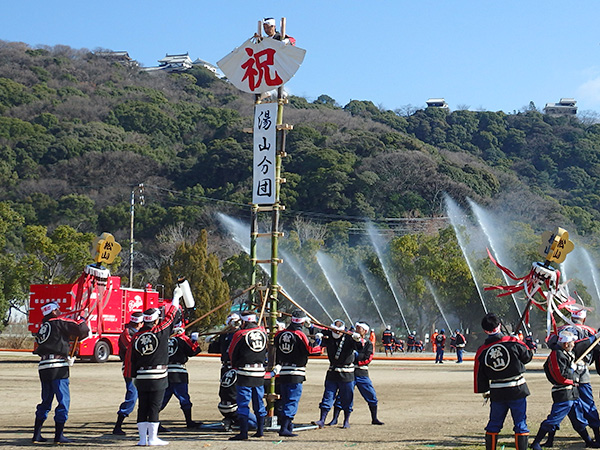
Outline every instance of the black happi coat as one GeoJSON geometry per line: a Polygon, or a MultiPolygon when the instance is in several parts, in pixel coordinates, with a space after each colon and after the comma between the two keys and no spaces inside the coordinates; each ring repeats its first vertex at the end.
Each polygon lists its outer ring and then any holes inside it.
{"type": "Polygon", "coordinates": [[[265,369],[264,364],[266,359],[267,343],[267,335],[263,327],[253,324],[252,328],[242,328],[235,333],[229,347],[229,355],[232,367],[237,370],[237,384],[240,386],[259,386],[264,383],[265,369]]]}
{"type": "Polygon", "coordinates": [[[373,350],[373,343],[369,340],[365,340],[364,346],[358,353],[355,360],[355,364],[356,364],[354,372],[355,376],[369,377],[368,368],[368,364],[372,361],[374,353],[373,350]]]}
{"type": "Polygon", "coordinates": [[[576,341],[573,351],[568,352],[558,345],[551,353],[544,364],[544,369],[547,379],[553,384],[552,391],[553,402],[558,403],[573,400],[579,397],[577,386],[579,382],[579,375],[578,371],[573,369],[572,365],[576,359],[580,357],[595,340],[595,335],[585,339],[576,341]]]}
{"type": "Polygon", "coordinates": [[[185,365],[191,356],[195,356],[202,350],[196,342],[192,342],[190,338],[184,334],[180,334],[172,337],[170,337],[168,345],[169,359],[168,368],[168,384],[189,383],[189,376],[185,365]]]}
{"type": "Polygon", "coordinates": [[[321,354],[321,347],[317,346],[311,345],[306,335],[302,330],[302,325],[291,323],[287,329],[278,332],[275,337],[276,359],[277,364],[281,365],[278,382],[283,383],[300,383],[305,381],[305,372],[309,354],[321,354]]]}
{"type": "Polygon", "coordinates": [[[83,319],[77,321],[46,315],[35,337],[37,347],[34,352],[42,358],[38,366],[39,377],[41,381],[69,378],[69,366],[67,358],[69,354],[69,343],[70,337],[81,338],[85,338],[89,332],[89,328],[83,319]]]}
{"type": "Polygon", "coordinates": [[[168,377],[167,368],[169,359],[168,350],[168,342],[173,330],[174,321],[179,321],[180,313],[179,307],[168,304],[165,308],[169,308],[164,318],[157,324],[151,327],[145,324],[134,336],[128,350],[125,363],[124,378],[136,378],[136,388],[141,391],[154,391],[168,388],[168,377]]]}
{"type": "Polygon", "coordinates": [[[523,375],[525,371],[525,365],[531,361],[533,354],[523,341],[511,336],[504,336],[501,332],[488,337],[484,343],[478,350],[475,357],[474,376],[474,393],[481,393],[490,392],[490,400],[495,401],[503,401],[514,400],[527,397],[530,393],[523,375]]]}
{"type": "Polygon", "coordinates": [[[354,350],[362,350],[364,343],[354,341],[350,335],[344,333],[338,338],[334,338],[330,330],[323,330],[324,337],[323,342],[326,349],[330,365],[326,375],[326,380],[333,381],[350,382],[354,380],[354,358],[355,360],[354,350]]]}

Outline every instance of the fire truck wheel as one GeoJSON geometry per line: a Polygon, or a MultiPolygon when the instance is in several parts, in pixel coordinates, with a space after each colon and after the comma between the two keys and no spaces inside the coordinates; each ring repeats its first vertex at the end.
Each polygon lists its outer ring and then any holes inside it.
{"type": "Polygon", "coordinates": [[[107,361],[111,353],[110,346],[106,341],[101,340],[96,343],[94,350],[94,354],[93,357],[95,362],[99,363],[103,363],[107,361]]]}

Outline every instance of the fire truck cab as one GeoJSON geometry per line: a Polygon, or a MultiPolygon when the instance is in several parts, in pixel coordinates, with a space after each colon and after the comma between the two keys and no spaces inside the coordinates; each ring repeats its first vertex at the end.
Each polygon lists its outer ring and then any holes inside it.
{"type": "MultiPolygon", "coordinates": [[[[101,363],[107,361],[110,355],[118,355],[118,339],[129,319],[131,313],[161,306],[163,301],[159,296],[159,292],[149,285],[144,289],[135,289],[120,287],[120,277],[110,276],[107,281],[108,294],[103,301],[98,301],[90,312],[87,321],[91,331],[91,335],[74,343],[75,347],[74,355],[101,363]]],[[[42,322],[43,316],[41,308],[45,303],[56,302],[60,307],[61,312],[68,317],[69,311],[75,311],[78,283],[73,284],[38,284],[30,286],[30,295],[28,329],[33,334],[37,333],[42,322]]]]}

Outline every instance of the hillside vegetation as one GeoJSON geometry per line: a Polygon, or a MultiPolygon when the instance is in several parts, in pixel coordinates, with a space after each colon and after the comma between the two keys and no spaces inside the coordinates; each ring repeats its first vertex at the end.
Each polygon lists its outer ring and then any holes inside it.
{"type": "MultiPolygon", "coordinates": [[[[241,286],[239,272],[248,267],[229,240],[221,235],[212,213],[216,211],[247,218],[251,184],[252,137],[241,130],[251,125],[253,99],[199,66],[183,74],[145,73],[66,46],[33,48],[25,44],[0,41],[0,229],[1,311],[5,313],[8,302],[23,303],[29,283],[73,281],[87,261],[87,248],[93,237],[108,230],[124,245],[121,262],[128,257],[131,192],[135,200],[136,284],[164,282],[159,271],[171,263],[180,242],[203,242],[209,253],[217,255],[233,288],[241,286]],[[144,183],[144,205],[140,204],[140,183],[144,183]],[[200,235],[200,229],[208,230],[209,239],[200,235]]],[[[443,199],[444,192],[462,204],[468,198],[503,211],[509,219],[527,222],[536,232],[560,225],[581,236],[596,237],[599,221],[600,125],[583,123],[574,117],[548,117],[533,108],[517,113],[458,110],[452,112],[431,108],[404,114],[378,108],[372,102],[355,100],[342,107],[325,94],[313,102],[292,95],[283,120],[295,126],[287,137],[282,200],[287,209],[282,219],[285,228],[293,229],[300,223],[317,234],[306,237],[296,228],[296,251],[316,236],[321,248],[348,247],[348,229],[367,218],[383,224],[390,218],[419,218],[445,215],[443,199]]],[[[112,267],[116,274],[128,278],[127,263],[112,267]]],[[[446,246],[452,236],[439,234],[446,246]]],[[[405,255],[396,259],[410,265],[405,255]]],[[[417,282],[415,293],[424,291],[417,282]]]]}

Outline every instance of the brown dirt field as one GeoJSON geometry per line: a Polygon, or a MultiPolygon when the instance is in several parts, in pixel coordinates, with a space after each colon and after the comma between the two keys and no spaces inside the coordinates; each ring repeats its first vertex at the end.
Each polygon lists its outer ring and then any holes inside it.
{"type": "MultiPolygon", "coordinates": [[[[385,426],[371,426],[368,406],[357,391],[350,429],[328,427],[322,430],[301,431],[299,437],[282,439],[274,432],[268,432],[264,438],[241,442],[227,441],[233,433],[188,431],[184,426],[183,415],[174,397],[161,415],[161,422],[174,431],[161,437],[171,443],[167,448],[190,449],[257,449],[272,448],[299,449],[312,448],[335,449],[353,448],[362,449],[484,449],[483,438],[489,407],[483,404],[481,396],[473,394],[473,364],[470,360],[460,365],[448,360],[444,365],[434,364],[432,358],[414,361],[396,360],[376,360],[370,366],[370,373],[379,398],[379,415],[385,426]]],[[[71,372],[71,408],[65,434],[75,442],[69,446],[81,448],[112,448],[133,447],[138,440],[133,413],[125,422],[126,437],[110,435],[118,406],[125,396],[119,361],[112,358],[105,365],[77,361],[71,372]]],[[[39,402],[40,386],[37,371],[37,357],[29,353],[1,351],[0,356],[0,442],[1,448],[39,448],[50,443],[32,445],[31,440],[35,406],[39,402]]],[[[217,409],[218,394],[219,359],[209,357],[196,357],[188,363],[194,419],[209,422],[219,421],[221,417],[217,409]]],[[[551,408],[550,385],[546,380],[542,368],[543,358],[538,358],[528,365],[527,380],[532,394],[528,400],[528,424],[533,435],[551,408]]],[[[318,406],[322,393],[327,362],[323,360],[310,360],[296,424],[307,423],[318,418],[318,406]]],[[[563,449],[585,448],[567,420],[557,435],[554,448],[563,449]]],[[[513,448],[512,422],[509,416],[497,450],[513,448]]],[[[52,412],[43,430],[45,438],[53,438],[52,412]]],[[[596,392],[599,379],[595,377],[593,381],[596,392]]],[[[424,353],[422,357],[432,357],[431,353],[424,353]]]]}

